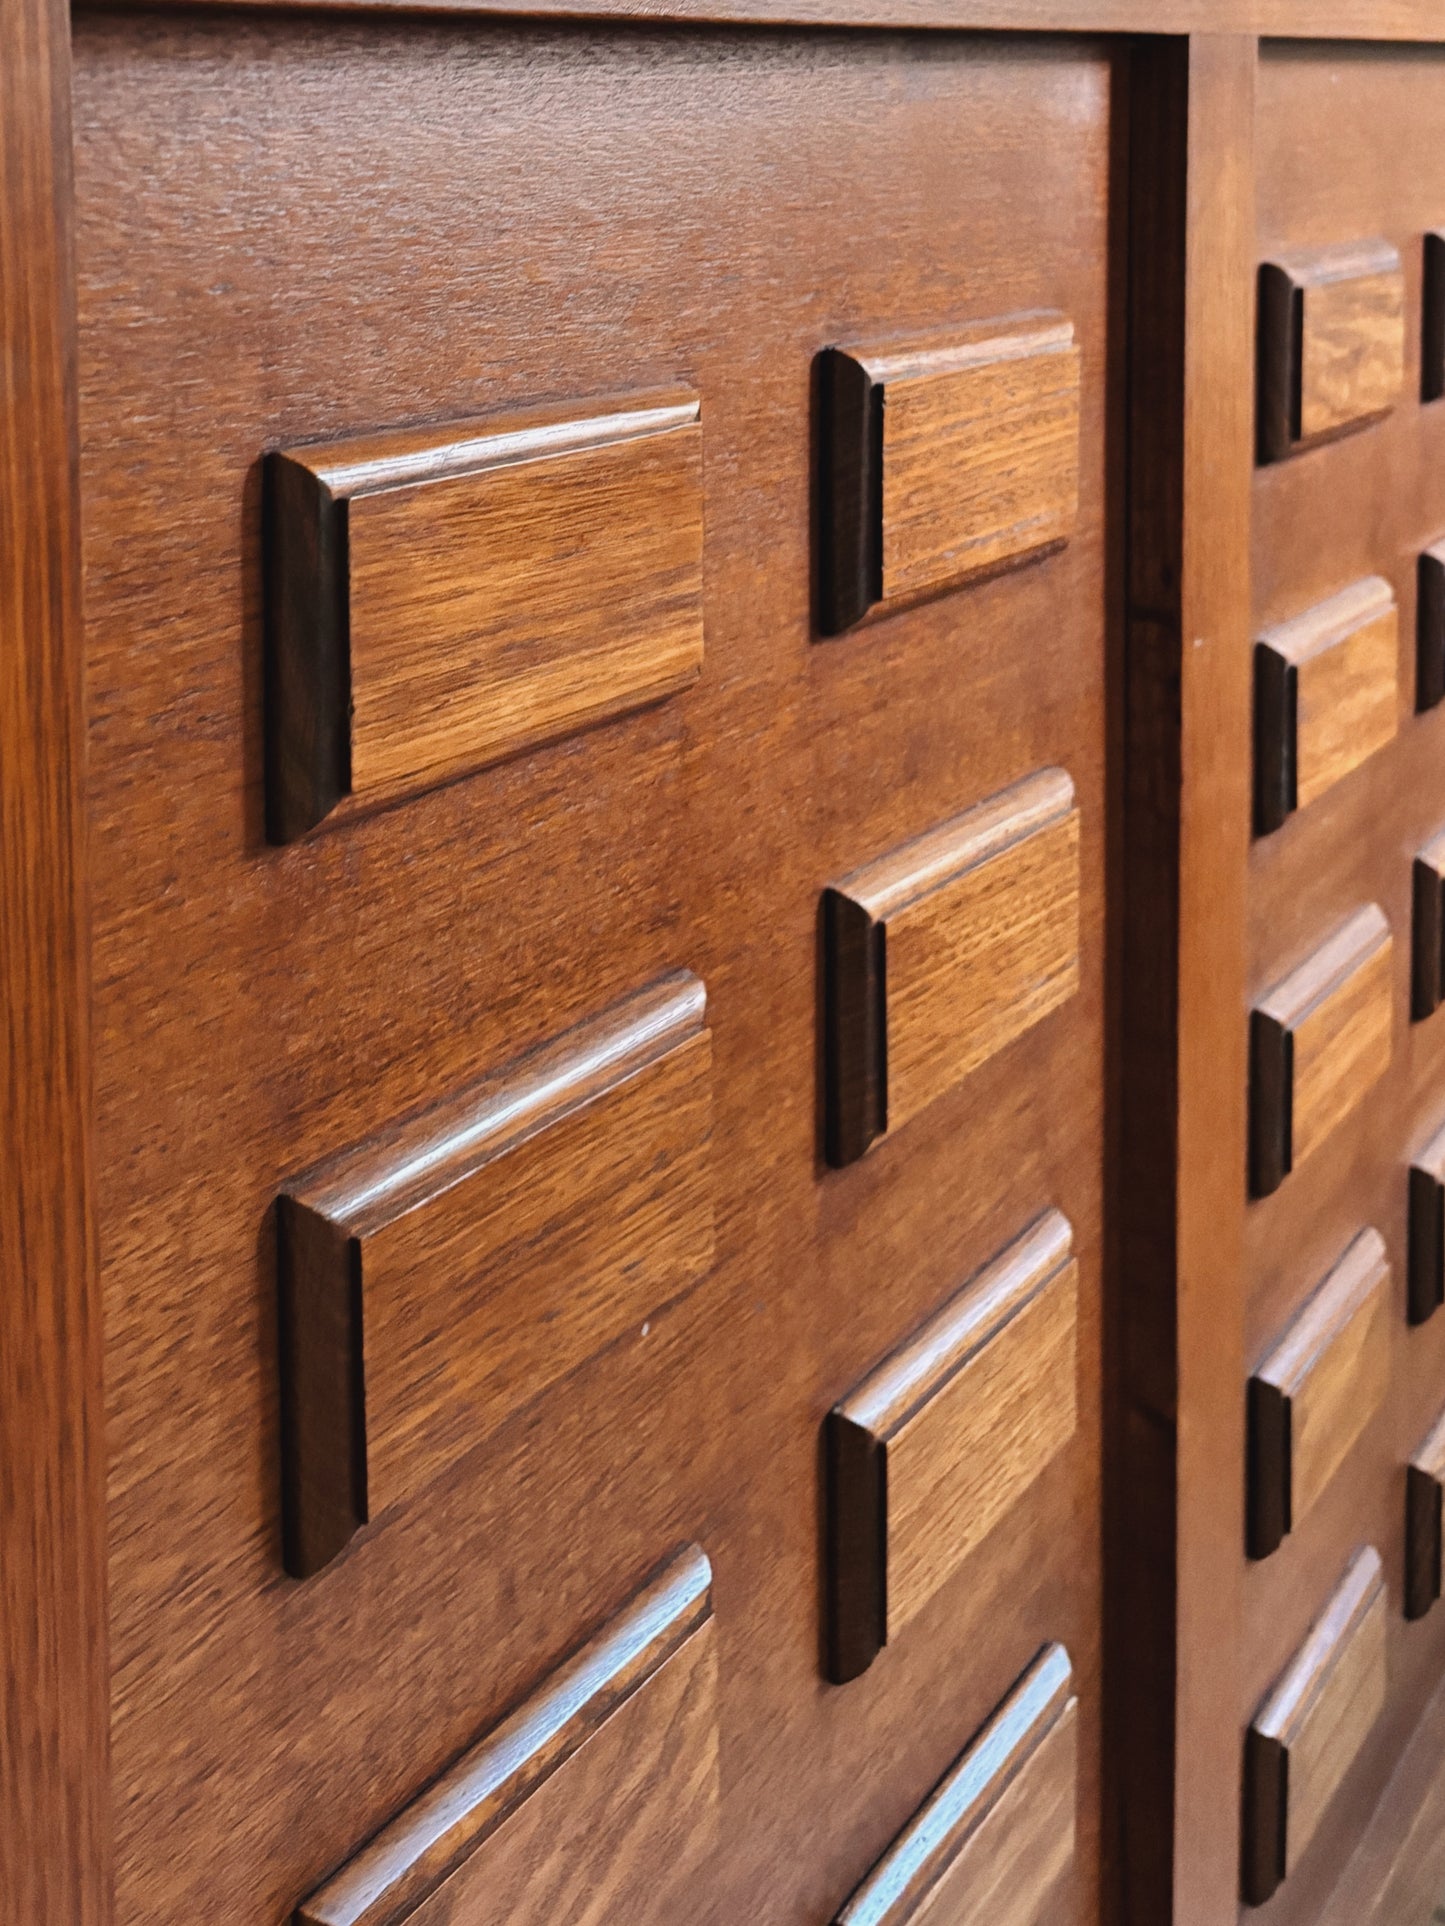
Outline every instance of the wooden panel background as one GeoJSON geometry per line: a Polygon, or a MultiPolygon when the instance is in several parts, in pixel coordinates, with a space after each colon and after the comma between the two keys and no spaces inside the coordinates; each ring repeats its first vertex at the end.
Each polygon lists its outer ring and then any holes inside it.
{"type": "Polygon", "coordinates": [[[673,1543],[698,1541],[715,1565],[725,1857],[696,1880],[695,1919],[828,1920],[1044,1641],[1068,1645],[1079,1693],[1081,1911],[1097,1902],[1105,446],[1111,64],[1086,43],[352,23],[240,16],[83,16],[76,36],[83,449],[94,819],[100,1212],[108,1336],[119,1923],[172,1926],[205,1916],[272,1922],[624,1598],[673,1543]],[[296,1587],[280,1573],[271,1196],[290,1173],[672,967],[707,981],[716,1078],[717,1271],[684,1305],[635,1331],[320,1577],[296,1587]],[[697,686],[668,704],[286,850],[263,843],[258,460],[267,444],[681,381],[703,397],[706,667],[697,686]],[[809,638],[812,359],[826,342],[1042,307],[1070,315],[1082,353],[1081,512],[1066,551],[821,647],[809,638]],[[830,1406],[1037,1210],[1053,1204],[1073,1223],[1079,1260],[1079,1438],[862,1680],[837,1688],[821,1679],[818,1430],[830,1406]],[[1070,771],[1083,824],[1079,994],[850,1171],[826,1172],[819,1153],[818,904],[822,885],[1041,766],[1070,771]]]}

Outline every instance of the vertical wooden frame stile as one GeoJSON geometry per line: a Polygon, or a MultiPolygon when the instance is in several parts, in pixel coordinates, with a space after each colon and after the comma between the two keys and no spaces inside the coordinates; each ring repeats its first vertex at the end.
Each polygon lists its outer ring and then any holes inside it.
{"type": "Polygon", "coordinates": [[[70,18],[64,0],[0,0],[0,953],[5,1055],[0,1143],[0,1721],[0,1890],[7,1919],[100,1926],[110,1917],[104,1532],[104,1476],[99,1304],[92,1212],[83,774],[84,758],[71,221],[70,18]]]}
{"type": "Polygon", "coordinates": [[[1245,1194],[1245,885],[1249,827],[1250,653],[1248,559],[1253,431],[1253,111],[1257,42],[1251,34],[1136,41],[1128,66],[1122,716],[1116,863],[1114,1283],[1107,1312],[1109,1419],[1106,1437],[1106,1781],[1115,1870],[1114,1915],[1131,1926],[1201,1926],[1234,1915],[1239,1847],[1238,1720],[1222,1682],[1236,1675],[1243,1506],[1241,1259],[1245,1194]]]}

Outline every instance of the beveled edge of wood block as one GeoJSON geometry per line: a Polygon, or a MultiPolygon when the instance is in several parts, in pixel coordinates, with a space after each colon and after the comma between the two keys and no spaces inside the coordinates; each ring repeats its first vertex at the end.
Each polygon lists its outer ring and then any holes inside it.
{"type": "Polygon", "coordinates": [[[1036,1752],[1077,1702],[1072,1693],[1072,1672],[1068,1653],[1060,1643],[1046,1646],[927,1800],[835,1917],[834,1926],[906,1926],[1036,1752]]]}
{"type": "Polygon", "coordinates": [[[1390,1273],[1383,1237],[1371,1226],[1360,1232],[1332,1267],[1250,1379],[1248,1386],[1249,1466],[1248,1555],[1257,1561],[1271,1554],[1293,1528],[1293,1404],[1319,1359],[1390,1273]]]}
{"type": "Polygon", "coordinates": [[[332,1561],[369,1517],[361,1239],[453,1187],[527,1140],[618,1088],[705,1029],[706,989],[697,976],[678,970],[292,1180],[277,1197],[279,1340],[282,1395],[283,1563],[292,1577],[308,1578],[332,1561]]]}
{"type": "Polygon", "coordinates": [[[399,1926],[506,1821],[534,1791],[573,1757],[619,1707],[644,1687],[712,1617],[711,1566],[705,1552],[693,1544],[678,1554],[624,1609],[507,1717],[477,1742],[295,1911],[295,1926],[399,1926]]]}
{"type": "Polygon", "coordinates": [[[1417,563],[1416,712],[1423,713],[1436,706],[1445,698],[1445,538],[1422,550],[1417,563]]]}
{"type": "Polygon", "coordinates": [[[1394,590],[1386,579],[1374,574],[1356,582],[1282,622],[1260,631],[1255,644],[1255,828],[1260,836],[1277,830],[1298,805],[1297,770],[1298,746],[1298,668],[1304,663],[1395,608],[1394,590]]]}
{"type": "MultiPolygon", "coordinates": [[[[817,356],[821,499],[815,620],[820,636],[832,639],[858,624],[883,601],[884,411],[887,383],[965,371],[988,363],[1040,354],[1076,352],[1074,323],[1059,310],[1033,310],[968,322],[922,341],[825,346],[817,356]]],[[[1054,541],[1031,553],[1047,553],[1063,544],[1054,541]]]]}
{"type": "Polygon", "coordinates": [[[1293,1045],[1295,1028],[1318,1006],[1391,940],[1390,926],[1381,906],[1372,903],[1357,911],[1294,969],[1274,984],[1252,1007],[1250,1021],[1250,1194],[1257,1199],[1273,1194],[1293,1168],[1293,1045]]]}
{"type": "Polygon", "coordinates": [[[1407,1315],[1412,1326],[1426,1322],[1445,1299],[1445,1128],[1440,1129],[1411,1160],[1408,1182],[1408,1206],[1407,1315]]]}
{"type": "Polygon", "coordinates": [[[1445,999],[1445,831],[1441,831],[1415,855],[1412,869],[1411,1017],[1416,1022],[1432,1015],[1445,999]]]}
{"type": "Polygon", "coordinates": [[[1358,1551],[1302,1644],[1254,1716],[1246,1736],[1243,1897],[1249,1905],[1262,1905],[1273,1895],[1288,1871],[1289,1754],[1352,1638],[1385,1590],[1381,1556],[1372,1545],[1358,1551]]]}
{"type": "Polygon", "coordinates": [[[1445,232],[1430,229],[1423,237],[1421,399],[1428,403],[1445,397],[1445,232]]]}
{"type": "Polygon", "coordinates": [[[1073,1259],[1073,1231],[1067,1217],[1049,1208],[976,1273],[900,1347],[830,1411],[824,1427],[828,1501],[827,1574],[827,1677],[838,1685],[862,1675],[886,1643],[888,1534],[886,1448],[890,1439],[1058,1277],[1073,1259]]]}
{"type": "Polygon", "coordinates": [[[671,389],[649,396],[535,407],[501,415],[386,430],[269,450],[263,461],[266,819],[268,840],[284,845],[316,828],[351,790],[348,503],[359,496],[399,487],[462,477],[506,466],[607,446],[694,425],[700,420],[701,400],[689,390],[671,389]]]}
{"type": "Polygon", "coordinates": [[[824,1155],[830,1165],[839,1169],[860,1158],[888,1128],[886,1057],[887,1009],[885,926],[888,918],[1038,832],[1065,821],[1074,810],[1074,784],[1065,770],[1048,766],[856,870],[823,892],[825,1083],[824,1155]]]}
{"type": "MultiPolygon", "coordinates": [[[[1257,288],[1257,462],[1271,464],[1331,436],[1301,440],[1304,297],[1306,289],[1403,269],[1398,249],[1381,238],[1323,248],[1278,250],[1259,265],[1257,288]]],[[[1356,418],[1337,431],[1342,434],[1380,419],[1384,410],[1356,418]]]]}
{"type": "Polygon", "coordinates": [[[1403,1609],[1407,1620],[1424,1617],[1441,1594],[1442,1527],[1442,1491],[1445,1487],[1445,1412],[1441,1414],[1407,1466],[1405,1579],[1403,1609]]]}

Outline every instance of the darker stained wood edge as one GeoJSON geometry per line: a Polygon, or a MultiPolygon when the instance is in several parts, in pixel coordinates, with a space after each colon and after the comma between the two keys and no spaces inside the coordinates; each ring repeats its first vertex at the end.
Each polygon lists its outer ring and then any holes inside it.
{"type": "Polygon", "coordinates": [[[1297,807],[1298,667],[1265,642],[1255,646],[1255,833],[1265,835],[1277,830],[1297,807]]]}
{"type": "Polygon", "coordinates": [[[1257,460],[1263,466],[1284,459],[1293,452],[1300,439],[1302,412],[1303,291],[1284,267],[1266,261],[1258,270],[1257,309],[1257,393],[1256,416],[1257,460]]]}
{"type": "Polygon", "coordinates": [[[1421,400],[1427,404],[1445,397],[1445,233],[1427,230],[1423,242],[1421,376],[1421,400]]]}
{"type": "Polygon", "coordinates": [[[1417,856],[1412,867],[1412,897],[1411,1012],[1412,1020],[1419,1021],[1431,1016],[1445,998],[1445,878],[1431,862],[1417,856]]]}
{"type": "Polygon", "coordinates": [[[1410,1325],[1426,1323],[1445,1299],[1445,1190],[1439,1177],[1430,1169],[1413,1162],[1408,1179],[1407,1315],[1410,1325]]]}
{"type": "Polygon", "coordinates": [[[859,1159],[887,1129],[886,926],[846,893],[829,887],[823,894],[825,1102],[824,1151],[827,1164],[840,1169],[859,1159]]]}
{"type": "Polygon", "coordinates": [[[1249,1184],[1254,1198],[1266,1197],[1278,1189],[1292,1169],[1292,1129],[1294,1040],[1292,1031],[1279,1020],[1258,1009],[1251,1012],[1250,1041],[1249,1184]]]}
{"type": "Polygon", "coordinates": [[[1418,1620],[1426,1615],[1441,1594],[1442,1488],[1439,1479],[1413,1462],[1406,1469],[1406,1538],[1403,1610],[1407,1620],[1418,1620]]]}
{"type": "Polygon", "coordinates": [[[1251,1377],[1247,1389],[1247,1467],[1248,1489],[1247,1516],[1247,1551],[1250,1558],[1258,1561],[1272,1554],[1292,1528],[1292,1400],[1279,1387],[1256,1375],[1251,1377]]]}
{"type": "Polygon", "coordinates": [[[821,509],[817,564],[816,620],[822,637],[837,636],[858,622],[882,596],[883,441],[883,387],[874,383],[863,363],[841,349],[827,348],[816,357],[819,396],[821,509]]]}
{"type": "Polygon", "coordinates": [[[1445,543],[1435,545],[1421,553],[1418,564],[1416,709],[1420,714],[1438,705],[1445,696],[1445,543]]]}
{"type": "Polygon", "coordinates": [[[834,1407],[825,1421],[826,1513],[826,1675],[833,1684],[845,1684],[865,1673],[885,1644],[887,1617],[887,1478],[885,1444],[872,1430],[851,1420],[841,1408],[834,1407]]]}
{"type": "Polygon", "coordinates": [[[265,772],[267,836],[273,843],[286,844],[313,830],[350,791],[350,663],[347,501],[336,497],[313,469],[279,450],[266,457],[263,473],[263,565],[265,581],[265,772]]]}
{"type": "Polygon", "coordinates": [[[1286,1869],[1289,1755],[1281,1739],[1266,1735],[1251,1726],[1246,1735],[1243,1794],[1244,1824],[1244,1846],[1241,1895],[1249,1906],[1260,1906],[1270,1899],[1283,1881],[1286,1869]]]}

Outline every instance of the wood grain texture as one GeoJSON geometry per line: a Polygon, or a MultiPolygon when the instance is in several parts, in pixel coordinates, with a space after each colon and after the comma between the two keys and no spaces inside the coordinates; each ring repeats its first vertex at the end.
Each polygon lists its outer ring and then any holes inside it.
{"type": "Polygon", "coordinates": [[[1435,543],[1423,550],[1419,559],[1417,574],[1417,663],[1416,708],[1419,713],[1434,708],[1445,696],[1445,543],[1435,543]]]}
{"type": "Polygon", "coordinates": [[[1080,356],[1071,322],[1055,313],[976,322],[943,342],[906,349],[833,349],[822,357],[824,517],[820,609],[823,632],[836,633],[860,620],[871,607],[896,608],[1057,548],[1068,539],[1077,518],[1080,405],[1080,356]]]}
{"type": "Polygon", "coordinates": [[[678,1885],[712,1845],[717,1811],[717,1671],[709,1560],[695,1545],[679,1555],[636,1599],[502,1722],[465,1753],[295,1913],[296,1926],[549,1926],[562,1919],[586,1926],[625,1919],[641,1926],[665,1926],[674,1918],[678,1885]]]}
{"type": "Polygon", "coordinates": [[[839,1684],[858,1676],[955,1572],[1073,1436],[1076,1424],[1075,1385],[1078,1276],[1069,1223],[1057,1210],[1045,1213],[829,1414],[826,1439],[829,1474],[829,1675],[839,1684]]]}
{"type": "Polygon", "coordinates": [[[1430,1016],[1445,998],[1445,830],[1414,857],[1412,882],[1411,1015],[1416,1022],[1430,1016]]]}
{"type": "Polygon", "coordinates": [[[1406,1473],[1405,1577],[1403,1607],[1407,1620],[1422,1619],[1442,1593],[1442,1494],[1445,1490],[1445,1415],[1441,1416],[1411,1458],[1406,1473]]]}
{"type": "Polygon", "coordinates": [[[914,1818],[837,1915],[833,1926],[963,1926],[986,1919],[990,1926],[1043,1926],[1070,1913],[1077,1898],[1073,1883],[1077,1760],[1077,1707],[1066,1649],[1055,1643],[1043,1651],[914,1818]]]}
{"type": "Polygon", "coordinates": [[[1388,1067],[1392,1043],[1392,937],[1382,909],[1372,904],[1361,910],[1255,1005],[1251,1023],[1251,1183],[1255,1196],[1267,1195],[1357,1107],[1388,1067]]]}
{"type": "Polygon", "coordinates": [[[1445,1130],[1441,1130],[1411,1160],[1408,1183],[1408,1313],[1411,1324],[1424,1324],[1445,1299],[1445,1130]]]}
{"type": "Polygon", "coordinates": [[[1378,1232],[1368,1228],[1354,1240],[1250,1380],[1248,1390],[1250,1438],[1250,1555],[1257,1558],[1268,1556],[1305,1517],[1382,1404],[1388,1385],[1391,1357],[1390,1269],[1384,1243],[1378,1232]]]}
{"type": "Polygon", "coordinates": [[[1383,1708],[1386,1686],[1386,1595],[1379,1553],[1368,1547],[1359,1552],[1282,1678],[1256,1713],[1246,1738],[1244,1897],[1249,1904],[1263,1904],[1298,1865],[1358,1751],[1383,1708]]]}
{"type": "Polygon", "coordinates": [[[713,1261],[713,1208],[708,1153],[712,1125],[711,1046],[701,982],[679,973],[293,1184],[279,1201],[287,1570],[308,1577],[337,1554],[359,1526],[415,1492],[552,1383],[694,1287],[713,1261]]]}
{"type": "Polygon", "coordinates": [[[1062,769],[1043,770],[849,876],[825,894],[827,1090],[826,1150],[830,1162],[842,1166],[862,1155],[876,1138],[902,1125],[1073,995],[1078,985],[1080,832],[1072,782],[1062,769]]]}
{"type": "Polygon", "coordinates": [[[1398,251],[1389,242],[1374,240],[1284,255],[1261,265],[1259,280],[1259,360],[1258,427],[1260,460],[1269,462],[1376,420],[1396,405],[1404,386],[1404,278],[1398,251]]]}
{"type": "Polygon", "coordinates": [[[302,835],[348,796],[357,808],[394,801],[567,733],[679,692],[699,676],[703,657],[701,431],[697,397],[681,396],[383,433],[277,452],[268,462],[269,745],[268,820],[275,840],[302,835]]]}
{"type": "Polygon", "coordinates": [[[1384,579],[1371,576],[1260,636],[1255,649],[1256,705],[1256,826],[1262,833],[1277,829],[1291,812],[1307,805],[1395,737],[1398,722],[1398,620],[1394,593],[1384,579]]]}
{"type": "Polygon", "coordinates": [[[0,738],[0,977],[4,1062],[0,1086],[0,1649],[0,1891],[8,1918],[109,1926],[111,1895],[111,1798],[108,1774],[105,1455],[92,1141],[92,1065],[79,488],[76,455],[76,340],[74,303],[69,9],[43,0],[6,0],[0,7],[0,738]]]}

